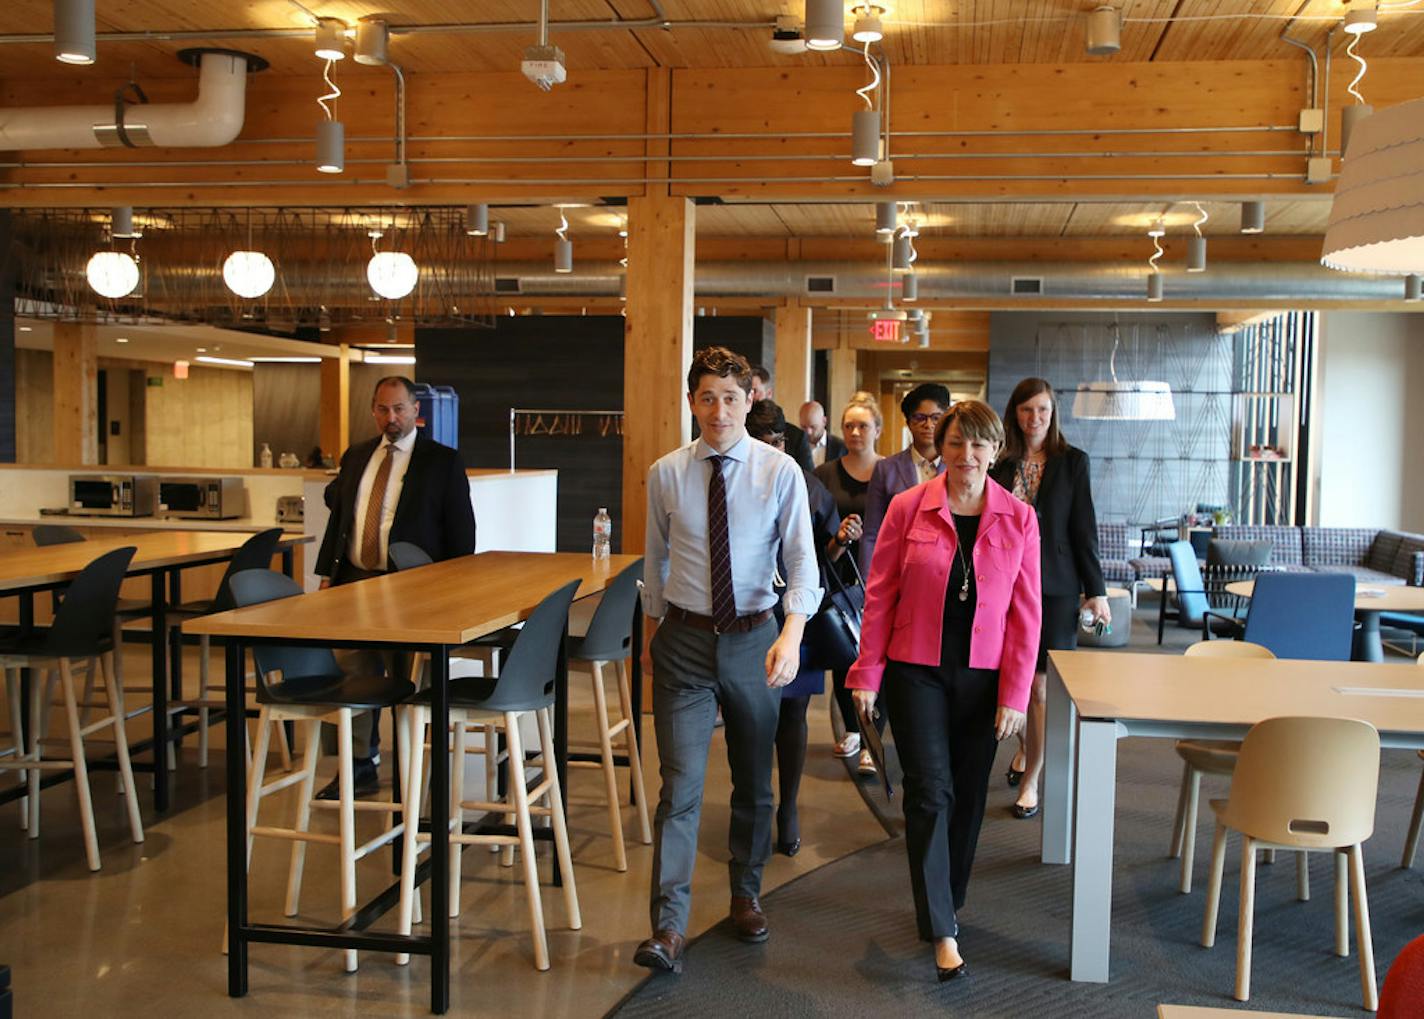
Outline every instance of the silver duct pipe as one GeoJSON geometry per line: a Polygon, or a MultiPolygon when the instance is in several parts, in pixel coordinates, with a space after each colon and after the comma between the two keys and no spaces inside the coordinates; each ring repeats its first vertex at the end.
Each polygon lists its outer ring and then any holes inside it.
{"type": "MultiPolygon", "coordinates": [[[[1022,297],[1026,303],[1055,299],[1141,300],[1147,271],[1146,264],[1001,262],[935,264],[917,261],[918,297],[921,304],[950,299],[1022,297]],[[1034,280],[1041,281],[1041,290],[1032,293],[1034,280]]],[[[1205,272],[1190,274],[1168,265],[1163,273],[1167,299],[1208,300],[1401,300],[1404,292],[1399,278],[1342,274],[1313,263],[1217,263],[1205,272]]],[[[814,301],[818,297],[861,299],[877,304],[884,300],[885,266],[871,263],[819,262],[781,263],[724,262],[696,264],[695,291],[698,297],[797,297],[814,301]],[[810,277],[833,277],[834,293],[808,290],[810,277]]],[[[520,294],[496,295],[517,304],[519,296],[617,296],[622,271],[616,263],[584,263],[574,275],[554,274],[545,263],[499,263],[495,269],[496,278],[519,278],[520,294]]]]}

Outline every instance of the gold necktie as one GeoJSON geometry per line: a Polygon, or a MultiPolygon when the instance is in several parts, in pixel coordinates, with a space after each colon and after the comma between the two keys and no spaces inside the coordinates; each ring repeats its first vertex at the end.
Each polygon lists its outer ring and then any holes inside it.
{"type": "Polygon", "coordinates": [[[393,459],[394,445],[386,442],[383,446],[384,457],[379,465],[369,494],[360,547],[363,569],[376,570],[380,564],[380,534],[384,502],[393,459]]]}

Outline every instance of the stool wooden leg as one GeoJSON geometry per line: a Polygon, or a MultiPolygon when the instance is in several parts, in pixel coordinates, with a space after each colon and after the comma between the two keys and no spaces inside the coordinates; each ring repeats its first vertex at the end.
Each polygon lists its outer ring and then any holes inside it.
{"type": "MultiPolygon", "coordinates": [[[[302,780],[297,787],[297,804],[293,827],[296,831],[304,833],[310,830],[311,804],[321,752],[321,720],[311,718],[303,724],[305,744],[302,765],[302,780]]],[[[302,884],[307,843],[305,839],[297,839],[292,844],[285,915],[290,916],[297,915],[302,884]]],[[[264,708],[259,720],[259,743],[265,750],[272,725],[283,726],[281,721],[272,722],[264,708]]],[[[262,766],[265,770],[266,758],[264,753],[262,766]]]]}
{"type": "Polygon", "coordinates": [[[288,738],[285,724],[277,721],[276,726],[279,756],[283,770],[288,772],[292,770],[293,761],[291,747],[288,738]]]}
{"type": "MultiPolygon", "coordinates": [[[[408,733],[410,750],[403,817],[401,885],[398,920],[398,934],[410,935],[419,893],[415,881],[418,859],[418,837],[421,812],[421,799],[419,792],[422,785],[424,731],[427,709],[420,705],[412,705],[409,709],[408,733]]],[[[396,957],[397,965],[407,965],[411,959],[409,953],[399,953],[396,957]]]]}
{"type": "MultiPolygon", "coordinates": [[[[498,727],[491,725],[479,726],[482,737],[484,751],[485,781],[485,790],[484,799],[488,802],[495,802],[497,795],[499,750],[498,727]]],[[[502,848],[497,844],[490,844],[488,848],[491,854],[499,854],[502,848]]]]}
{"type": "Polygon", "coordinates": [[[1298,901],[1310,901],[1310,882],[1308,853],[1304,851],[1296,852],[1297,862],[1297,895],[1298,901]]]}
{"type": "Polygon", "coordinates": [[[621,715],[627,722],[624,730],[626,753],[629,763],[640,828],[641,841],[645,844],[653,843],[639,747],[635,726],[637,722],[633,715],[629,676],[625,661],[621,660],[616,663],[621,715]]]}
{"type": "MultiPolygon", "coordinates": [[[[444,837],[448,839],[452,833],[460,833],[462,828],[464,789],[464,772],[467,726],[462,718],[454,721],[450,772],[450,831],[443,834],[432,832],[432,838],[444,837]]],[[[448,915],[452,918],[458,917],[460,910],[460,886],[463,843],[455,841],[449,847],[449,866],[448,915]]]]}
{"type": "Polygon", "coordinates": [[[1190,893],[1192,884],[1198,817],[1201,773],[1197,769],[1187,766],[1191,776],[1186,789],[1187,794],[1182,816],[1183,828],[1181,869],[1179,891],[1184,894],[1190,893]]]}
{"type": "Polygon", "coordinates": [[[127,792],[126,803],[133,841],[142,844],[144,838],[136,788],[132,770],[126,731],[126,721],[122,692],[117,685],[113,669],[113,653],[101,657],[99,661],[107,691],[113,725],[119,771],[124,788],[127,792]]]}
{"type": "MultiPolygon", "coordinates": [[[[32,679],[29,728],[30,744],[29,760],[39,762],[42,758],[42,737],[44,729],[45,715],[43,704],[49,693],[49,671],[45,669],[35,670],[32,679]]],[[[27,770],[29,816],[28,833],[30,840],[39,838],[40,804],[40,787],[41,771],[36,767],[27,770]]]]}
{"type": "Polygon", "coordinates": [[[1243,833],[1242,838],[1243,842],[1240,883],[1240,898],[1238,932],[1236,985],[1234,996],[1239,1001],[1248,1001],[1250,992],[1256,861],[1255,840],[1243,833]]]}
{"type": "Polygon", "coordinates": [[[1348,853],[1356,925],[1357,951],[1359,956],[1363,1006],[1365,1010],[1373,1012],[1378,1010],[1378,999],[1370,922],[1361,844],[1355,844],[1349,848],[1348,853]]]}
{"type": "Polygon", "coordinates": [[[515,815],[525,879],[527,899],[534,945],[535,967],[541,971],[549,969],[549,962],[536,860],[534,851],[525,772],[522,739],[518,728],[519,716],[512,711],[504,714],[510,767],[509,784],[515,807],[515,815]]]}
{"type": "MultiPolygon", "coordinates": [[[[352,709],[341,708],[338,714],[339,770],[339,808],[341,907],[343,921],[351,916],[356,908],[354,793],[352,725],[352,709]]],[[[357,951],[345,950],[345,967],[348,973],[357,970],[357,951]]]]}
{"type": "MultiPolygon", "coordinates": [[[[602,661],[590,661],[595,715],[602,759],[602,767],[610,828],[613,843],[615,867],[618,871],[625,872],[628,868],[625,848],[617,778],[608,721],[602,661]]],[[[553,761],[552,754],[545,759],[553,761]]]]}
{"type": "Polygon", "coordinates": [[[87,725],[95,691],[96,679],[96,658],[91,657],[86,660],[86,672],[84,690],[80,701],[79,714],[81,725],[87,725]]]}
{"type": "Polygon", "coordinates": [[[557,768],[550,716],[550,709],[544,708],[536,713],[539,729],[543,766],[549,781],[548,799],[559,868],[561,873],[565,902],[571,929],[580,929],[582,925],[562,797],[557,768]]]}
{"type": "MultiPolygon", "coordinates": [[[[203,633],[200,637],[199,658],[199,675],[198,698],[201,703],[207,701],[209,690],[210,635],[203,633]]],[[[199,732],[199,766],[206,769],[208,762],[209,732],[209,708],[204,703],[199,706],[200,727],[199,732]]]]}
{"type": "Polygon", "coordinates": [[[1214,947],[1225,860],[1227,829],[1218,822],[1215,831],[1213,843],[1212,858],[1202,931],[1201,941],[1202,947],[1214,947]]]}
{"type": "Polygon", "coordinates": [[[1334,879],[1334,953],[1340,957],[1347,957],[1349,953],[1349,929],[1348,912],[1349,908],[1348,871],[1348,857],[1345,850],[1338,850],[1333,853],[1334,879]]]}
{"type": "MultiPolygon", "coordinates": [[[[10,718],[13,751],[17,760],[25,760],[28,756],[24,741],[24,719],[19,670],[7,668],[5,672],[10,718]]],[[[29,800],[27,796],[20,799],[19,823],[22,830],[27,829],[29,824],[29,800]]],[[[20,770],[17,775],[21,783],[28,788],[28,770],[20,770]]]]}
{"type": "Polygon", "coordinates": [[[100,870],[100,864],[86,760],[70,660],[62,656],[59,660],[59,669],[69,731],[75,784],[88,864],[91,871],[100,870]]]}

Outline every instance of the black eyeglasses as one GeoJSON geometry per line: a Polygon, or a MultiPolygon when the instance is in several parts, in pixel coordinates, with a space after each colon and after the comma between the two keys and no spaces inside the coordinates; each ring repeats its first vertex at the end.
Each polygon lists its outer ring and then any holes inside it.
{"type": "Polygon", "coordinates": [[[929,414],[917,412],[911,415],[909,419],[911,424],[919,425],[927,423],[937,423],[943,416],[943,412],[938,412],[929,414]]]}

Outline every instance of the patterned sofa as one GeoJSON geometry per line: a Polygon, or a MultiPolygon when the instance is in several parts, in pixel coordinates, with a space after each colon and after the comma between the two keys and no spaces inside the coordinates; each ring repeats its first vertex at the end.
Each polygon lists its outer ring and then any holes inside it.
{"type": "Polygon", "coordinates": [[[1239,525],[1224,525],[1216,528],[1213,537],[1225,540],[1272,541],[1270,567],[1289,572],[1346,572],[1354,574],[1360,582],[1375,584],[1405,584],[1424,587],[1424,535],[1370,528],[1339,528],[1239,525]]]}

